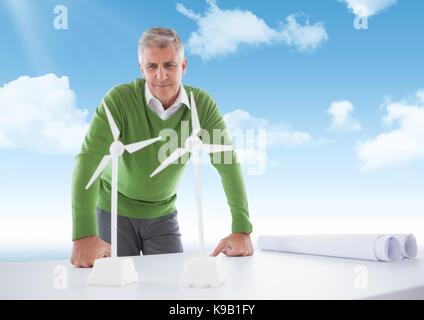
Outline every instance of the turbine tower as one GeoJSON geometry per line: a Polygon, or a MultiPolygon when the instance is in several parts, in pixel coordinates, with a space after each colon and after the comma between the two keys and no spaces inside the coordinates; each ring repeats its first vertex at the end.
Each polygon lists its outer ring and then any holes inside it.
{"type": "Polygon", "coordinates": [[[189,259],[186,263],[183,278],[183,285],[196,286],[203,287],[220,285],[223,281],[216,259],[206,257],[205,250],[205,246],[203,220],[203,212],[201,192],[200,157],[200,151],[203,150],[210,154],[220,152],[229,151],[233,150],[232,145],[224,145],[204,144],[199,136],[201,129],[193,92],[190,92],[190,103],[192,126],[192,133],[185,141],[183,148],[178,148],[156,168],[150,177],[153,177],[184,155],[188,153],[192,154],[192,161],[194,165],[195,173],[195,184],[196,202],[198,217],[198,222],[199,236],[201,251],[201,257],[189,259]]]}
{"type": "Polygon", "coordinates": [[[107,258],[97,259],[94,264],[92,272],[88,279],[88,284],[99,285],[125,285],[137,281],[138,276],[135,270],[133,262],[131,258],[118,258],[117,253],[117,226],[118,170],[118,159],[125,151],[132,153],[142,149],[151,144],[162,139],[162,137],[158,137],[126,145],[119,141],[120,132],[106,104],[102,103],[107,117],[108,123],[112,133],[113,141],[109,149],[109,154],[103,157],[91,178],[85,188],[87,190],[101,174],[108,164],[112,162],[111,211],[111,258],[107,258]]]}

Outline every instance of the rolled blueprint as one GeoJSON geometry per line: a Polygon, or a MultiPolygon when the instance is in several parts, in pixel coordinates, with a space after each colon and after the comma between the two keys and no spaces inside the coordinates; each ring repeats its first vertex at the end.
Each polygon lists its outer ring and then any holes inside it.
{"type": "Polygon", "coordinates": [[[266,250],[317,255],[346,258],[380,261],[395,261],[401,259],[402,250],[401,245],[397,237],[393,235],[381,234],[331,234],[327,235],[266,235],[258,237],[258,245],[261,249],[266,250]]]}
{"type": "Polygon", "coordinates": [[[412,234],[395,234],[392,236],[395,236],[398,240],[401,246],[402,251],[401,254],[403,258],[412,258],[416,257],[417,253],[417,244],[415,236],[412,234]]]}

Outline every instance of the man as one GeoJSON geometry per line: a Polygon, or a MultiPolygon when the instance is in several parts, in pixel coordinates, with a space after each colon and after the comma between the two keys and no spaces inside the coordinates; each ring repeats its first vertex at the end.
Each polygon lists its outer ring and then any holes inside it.
{"type": "MultiPolygon", "coordinates": [[[[110,255],[110,214],[111,170],[105,170],[89,189],[85,190],[86,185],[104,154],[108,154],[112,139],[103,104],[107,105],[121,133],[119,140],[126,144],[157,137],[163,129],[175,130],[179,138],[183,136],[181,123],[190,123],[191,115],[188,94],[192,91],[195,98],[201,127],[212,135],[213,130],[225,130],[225,124],[214,101],[204,91],[188,86],[182,85],[182,77],[186,71],[187,61],[184,56],[184,46],[175,31],[162,28],[153,28],[144,32],[139,41],[139,66],[144,79],[136,79],[133,83],[119,85],[111,89],[97,108],[79,154],[77,155],[72,184],[73,240],[71,263],[77,267],[91,267],[96,259],[110,255]]],[[[159,141],[131,155],[124,153],[119,161],[118,212],[118,256],[126,256],[143,254],[174,253],[183,251],[179,230],[175,205],[177,184],[186,164],[174,164],[150,179],[150,175],[159,165],[158,152],[167,141],[159,141]]],[[[215,256],[222,252],[228,256],[248,256],[254,253],[249,233],[253,232],[249,219],[248,206],[240,166],[236,162],[235,153],[230,151],[230,164],[222,163],[211,156],[212,163],[219,172],[232,216],[232,233],[220,241],[211,255],[215,256]]],[[[184,144],[184,139],[181,139],[171,152],[184,144]]]]}

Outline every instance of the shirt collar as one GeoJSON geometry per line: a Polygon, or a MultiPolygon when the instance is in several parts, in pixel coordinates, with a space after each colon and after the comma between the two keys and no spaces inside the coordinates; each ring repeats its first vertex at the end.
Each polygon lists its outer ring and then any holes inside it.
{"type": "MultiPolygon", "coordinates": [[[[168,110],[169,109],[173,107],[178,106],[182,104],[186,105],[190,110],[190,106],[189,99],[182,83],[180,85],[179,93],[175,101],[168,110]]],[[[151,100],[159,102],[163,109],[163,106],[158,99],[154,96],[150,90],[148,84],[147,86],[147,82],[145,82],[145,95],[146,101],[149,105],[151,100]]]]}

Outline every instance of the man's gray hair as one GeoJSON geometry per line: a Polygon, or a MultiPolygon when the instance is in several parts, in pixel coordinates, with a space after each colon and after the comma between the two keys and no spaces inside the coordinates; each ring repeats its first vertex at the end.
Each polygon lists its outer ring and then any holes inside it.
{"type": "Polygon", "coordinates": [[[170,45],[170,44],[174,44],[180,57],[182,62],[184,59],[184,45],[180,38],[175,30],[171,29],[156,27],[147,30],[142,34],[139,40],[138,45],[138,59],[141,65],[143,55],[145,48],[149,47],[164,48],[170,45]]]}

